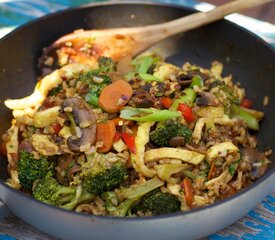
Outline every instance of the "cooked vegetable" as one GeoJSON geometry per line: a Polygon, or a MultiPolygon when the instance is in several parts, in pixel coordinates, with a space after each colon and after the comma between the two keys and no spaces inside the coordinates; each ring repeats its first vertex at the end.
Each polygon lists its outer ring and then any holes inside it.
{"type": "Polygon", "coordinates": [[[140,212],[145,215],[154,215],[154,216],[158,215],[167,214],[179,211],[181,203],[180,202],[175,196],[169,193],[165,193],[161,192],[159,188],[158,188],[144,195],[139,203],[133,207],[132,212],[137,214],[140,212]]]}
{"type": "Polygon", "coordinates": [[[161,101],[161,102],[164,106],[165,108],[169,109],[172,104],[172,99],[168,97],[162,97],[160,101],[161,101]]]}
{"type": "Polygon", "coordinates": [[[136,202],[140,199],[146,194],[155,189],[163,185],[164,183],[157,178],[153,178],[143,183],[133,185],[129,188],[121,190],[117,195],[113,193],[108,192],[103,194],[102,196],[105,201],[105,205],[110,215],[117,216],[121,217],[126,216],[127,213],[131,208],[134,204],[136,202]],[[118,200],[120,200],[120,204],[116,204],[118,200]]]}
{"type": "Polygon", "coordinates": [[[101,69],[104,72],[112,72],[116,71],[117,65],[117,63],[111,58],[105,56],[101,56],[97,59],[98,61],[100,71],[101,69]]]}
{"type": "Polygon", "coordinates": [[[90,104],[91,105],[96,106],[94,107],[99,107],[99,105],[98,100],[99,100],[95,93],[91,92],[87,94],[86,93],[85,98],[86,102],[90,104]]]}
{"type": "Polygon", "coordinates": [[[223,65],[217,61],[213,63],[210,70],[186,63],[181,68],[163,61],[154,55],[141,55],[133,60],[128,56],[117,64],[114,59],[103,56],[92,56],[93,49],[88,46],[72,54],[71,50],[76,48],[76,43],[69,43],[57,53],[59,64],[65,64],[70,61],[87,61],[91,66],[80,64],[70,64],[65,66],[39,81],[32,95],[22,99],[5,101],[6,105],[13,110],[12,127],[2,136],[1,151],[8,159],[9,186],[30,193],[36,199],[55,206],[88,214],[137,217],[161,215],[205,206],[230,196],[243,189],[265,173],[270,163],[271,149],[261,152],[257,151],[257,139],[249,129],[258,130],[264,113],[250,108],[252,103],[246,98],[244,89],[233,83],[232,76],[222,77],[223,65]]]}
{"type": "Polygon", "coordinates": [[[158,125],[156,129],[150,133],[150,142],[159,147],[170,146],[169,142],[171,138],[178,137],[183,137],[184,139],[184,143],[189,143],[191,139],[192,134],[192,130],[191,130],[187,127],[175,121],[169,120],[170,121],[166,121],[159,124],[158,125]]]}
{"type": "Polygon", "coordinates": [[[146,74],[151,66],[153,64],[159,61],[161,59],[158,57],[148,56],[144,55],[146,56],[140,56],[134,59],[131,63],[134,67],[135,65],[135,72],[139,73],[140,74],[146,74]]]}
{"type": "Polygon", "coordinates": [[[179,103],[178,106],[178,112],[179,110],[182,114],[185,120],[189,123],[193,121],[194,120],[194,116],[192,110],[188,105],[183,103],[179,103]]]}
{"type": "Polygon", "coordinates": [[[180,103],[186,104],[190,106],[192,105],[196,98],[196,94],[194,90],[190,88],[187,88],[181,92],[185,95],[183,95],[179,98],[174,100],[173,104],[171,105],[170,110],[175,110],[177,109],[179,104],[182,104],[180,103]]]}
{"type": "Polygon", "coordinates": [[[118,161],[113,163],[109,162],[107,158],[103,158],[98,162],[94,163],[91,168],[91,165],[96,156],[92,156],[92,159],[86,163],[82,167],[82,171],[81,175],[82,181],[82,185],[84,189],[91,193],[102,193],[106,191],[110,191],[119,186],[120,183],[126,179],[128,175],[127,170],[125,165],[122,161],[118,159],[118,161]]]}
{"type": "Polygon", "coordinates": [[[96,141],[98,142],[102,142],[103,145],[96,150],[99,150],[97,151],[102,153],[107,152],[111,149],[114,139],[116,131],[116,128],[113,122],[111,121],[108,121],[100,123],[97,124],[96,137],[96,141]]]}
{"type": "Polygon", "coordinates": [[[85,152],[95,143],[96,139],[96,118],[94,113],[88,104],[81,98],[74,97],[72,98],[68,98],[64,101],[62,105],[61,110],[68,113],[73,113],[73,119],[70,120],[72,124],[76,124],[74,128],[76,132],[76,128],[80,130],[80,136],[72,136],[67,139],[67,143],[71,151],[78,152],[85,152]]]}
{"type": "Polygon", "coordinates": [[[145,122],[149,122],[164,121],[170,119],[176,118],[180,116],[180,113],[176,112],[177,111],[164,110],[160,110],[152,108],[149,109],[145,108],[137,108],[127,107],[122,110],[120,114],[120,117],[124,119],[136,121],[145,122]]]}
{"type": "Polygon", "coordinates": [[[199,87],[203,87],[204,83],[202,78],[198,75],[195,75],[192,79],[192,81],[190,85],[191,88],[196,86],[199,87]]]}
{"type": "Polygon", "coordinates": [[[130,85],[126,82],[122,80],[117,80],[103,89],[99,97],[99,104],[101,108],[107,112],[112,113],[120,111],[123,107],[130,99],[132,95],[133,91],[130,85]]]}
{"type": "Polygon", "coordinates": [[[94,194],[89,193],[80,186],[76,187],[66,187],[59,184],[56,179],[51,176],[47,175],[42,179],[38,180],[35,184],[35,186],[32,194],[34,198],[47,204],[53,205],[59,207],[69,210],[73,210],[78,204],[85,202],[90,202],[96,198],[94,194]]]}
{"type": "Polygon", "coordinates": [[[135,137],[134,135],[126,132],[123,132],[121,135],[122,138],[125,143],[130,151],[135,154],[136,152],[135,137]]]}
{"type": "Polygon", "coordinates": [[[77,80],[81,82],[83,84],[87,84],[89,88],[89,92],[95,94],[95,96],[99,96],[103,89],[104,88],[112,82],[111,78],[104,73],[99,70],[92,70],[85,73],[79,75],[77,80]]]}
{"type": "Polygon", "coordinates": [[[56,164],[55,159],[50,158],[48,159],[44,156],[39,159],[35,159],[33,155],[24,150],[20,152],[18,163],[18,177],[21,185],[25,188],[31,190],[34,182],[39,179],[40,179],[44,178],[47,174],[49,175],[53,175],[54,173],[55,168],[56,164]]]}
{"type": "Polygon", "coordinates": [[[194,195],[193,190],[194,192],[191,180],[187,177],[185,177],[182,184],[184,191],[185,199],[188,206],[191,206],[194,201],[194,195]]]}
{"type": "Polygon", "coordinates": [[[171,163],[169,164],[165,164],[157,165],[154,167],[157,171],[157,175],[158,175],[160,179],[164,180],[169,183],[173,183],[174,184],[179,182],[180,180],[180,178],[171,177],[175,174],[180,173],[183,171],[183,170],[188,168],[188,165],[186,164],[175,163],[171,163]]]}
{"type": "Polygon", "coordinates": [[[254,117],[248,112],[244,109],[236,105],[232,105],[232,116],[237,117],[243,120],[244,120],[247,125],[248,128],[255,130],[259,130],[259,124],[258,120],[254,117]]]}

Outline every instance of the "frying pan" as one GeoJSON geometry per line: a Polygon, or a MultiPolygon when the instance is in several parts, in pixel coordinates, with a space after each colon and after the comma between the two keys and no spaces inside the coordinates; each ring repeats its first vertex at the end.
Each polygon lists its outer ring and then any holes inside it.
{"type": "MultiPolygon", "coordinates": [[[[63,239],[151,239],[193,239],[205,236],[222,229],[240,218],[250,210],[270,192],[274,186],[275,174],[275,162],[273,153],[271,167],[264,176],[249,187],[230,198],[200,209],[196,209],[185,213],[181,212],[164,216],[140,218],[121,218],[102,216],[93,216],[71,212],[41,203],[23,193],[10,188],[4,182],[8,176],[6,169],[7,161],[3,155],[0,160],[0,197],[11,212],[42,231],[63,239]]],[[[90,29],[141,25],[158,23],[174,19],[192,13],[193,10],[182,7],[152,3],[127,3],[104,3],[72,9],[43,17],[19,28],[5,37],[0,42],[0,79],[1,83],[0,94],[1,98],[0,111],[0,135],[10,126],[11,115],[10,111],[4,107],[3,101],[7,98],[19,98],[31,93],[38,77],[37,60],[41,53],[43,47],[47,46],[57,38],[78,28],[90,29]]],[[[215,60],[223,62],[225,66],[225,74],[232,74],[235,82],[241,82],[248,94],[248,98],[252,100],[254,107],[265,112],[265,118],[261,125],[261,130],[258,134],[259,149],[263,151],[267,148],[275,148],[275,140],[273,136],[275,116],[274,110],[275,98],[274,92],[275,88],[275,57],[274,50],[257,37],[232,23],[223,20],[213,24],[188,32],[170,39],[170,44],[178,50],[175,54],[168,58],[169,62],[179,65],[187,61],[205,67],[209,67],[211,62],[215,60]],[[265,95],[269,96],[269,104],[266,108],[262,106],[262,101],[265,95]]]]}

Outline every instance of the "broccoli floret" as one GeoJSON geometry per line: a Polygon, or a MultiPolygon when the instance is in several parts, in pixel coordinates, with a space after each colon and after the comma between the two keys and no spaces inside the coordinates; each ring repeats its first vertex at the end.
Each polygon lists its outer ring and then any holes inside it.
{"type": "Polygon", "coordinates": [[[175,212],[180,211],[181,204],[179,200],[173,195],[169,193],[165,193],[161,192],[159,188],[150,192],[143,196],[140,202],[132,208],[132,212],[135,213],[139,212],[139,211],[146,215],[150,214],[151,215],[158,215],[167,214],[175,212]]]}
{"type": "Polygon", "coordinates": [[[156,129],[150,133],[150,142],[157,146],[162,147],[169,146],[169,140],[174,137],[184,137],[186,143],[190,142],[192,135],[192,130],[185,126],[175,121],[165,121],[167,122],[162,122],[158,125],[156,129]]]}
{"type": "Polygon", "coordinates": [[[84,84],[88,84],[89,88],[89,93],[94,95],[97,97],[98,97],[103,89],[104,88],[112,82],[110,77],[105,74],[106,73],[99,71],[101,70],[91,70],[78,76],[78,81],[80,81],[84,84]]]}
{"type": "Polygon", "coordinates": [[[224,110],[226,114],[230,113],[231,106],[234,104],[240,105],[240,102],[238,98],[234,92],[234,90],[229,87],[229,86],[225,84],[225,82],[218,80],[216,80],[210,84],[209,85],[208,87],[210,90],[214,88],[218,88],[219,90],[220,91],[215,91],[214,95],[215,95],[224,107],[224,110]]]}
{"type": "Polygon", "coordinates": [[[119,162],[109,165],[111,164],[102,160],[97,164],[91,168],[85,169],[82,173],[82,184],[83,186],[88,192],[93,193],[100,193],[98,194],[108,191],[110,191],[119,186],[121,182],[123,182],[128,176],[127,168],[126,168],[125,164],[119,162]]]}
{"type": "Polygon", "coordinates": [[[18,162],[18,176],[20,183],[24,188],[28,189],[32,189],[33,184],[35,180],[43,178],[48,174],[52,174],[53,175],[55,170],[56,162],[53,158],[47,158],[43,156],[39,159],[35,159],[33,155],[26,151],[24,150],[20,152],[20,156],[18,162]]]}
{"type": "Polygon", "coordinates": [[[124,189],[119,192],[116,194],[113,192],[106,192],[101,195],[101,196],[105,202],[105,206],[110,215],[115,216],[122,217],[127,215],[131,209],[132,206],[138,201],[146,194],[155,189],[163,185],[164,183],[156,177],[137,185],[133,185],[129,188],[124,189]]]}
{"type": "Polygon", "coordinates": [[[111,58],[103,56],[102,56],[98,58],[98,62],[100,70],[102,70],[104,72],[112,72],[116,71],[117,67],[117,62],[116,62],[111,58]]]}
{"type": "Polygon", "coordinates": [[[87,192],[86,190],[81,187],[66,187],[59,184],[56,179],[49,175],[47,175],[42,179],[35,181],[35,186],[32,194],[34,198],[47,204],[53,205],[59,207],[69,210],[73,210],[78,204],[85,202],[89,202],[95,199],[95,195],[87,192]]]}

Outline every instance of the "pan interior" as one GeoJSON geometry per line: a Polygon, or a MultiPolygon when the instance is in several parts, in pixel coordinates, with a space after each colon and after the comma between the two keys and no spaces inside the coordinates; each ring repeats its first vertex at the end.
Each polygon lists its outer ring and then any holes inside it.
{"type": "MultiPolygon", "coordinates": [[[[169,7],[160,5],[140,4],[121,4],[81,8],[47,16],[24,26],[0,40],[0,79],[1,83],[0,94],[1,98],[0,111],[0,134],[4,133],[9,126],[12,117],[10,111],[4,106],[3,101],[8,98],[19,98],[32,93],[38,75],[37,66],[37,59],[41,54],[43,47],[47,46],[60,36],[80,28],[87,29],[137,26],[168,21],[192,13],[192,11],[184,8],[169,7]]],[[[261,130],[258,134],[258,142],[260,151],[269,148],[275,149],[275,142],[273,137],[275,116],[273,108],[275,101],[274,93],[275,89],[275,64],[274,51],[256,37],[227,21],[220,21],[209,25],[174,37],[168,40],[162,48],[170,47],[177,50],[167,61],[180,66],[187,61],[200,66],[209,67],[212,61],[217,60],[224,63],[225,75],[232,74],[234,82],[240,82],[246,90],[248,98],[252,100],[254,108],[265,112],[265,118],[261,125],[261,130]],[[265,107],[261,106],[264,96],[269,96],[269,105],[265,107]]],[[[1,155],[0,166],[0,179],[4,180],[8,177],[6,169],[6,158],[1,155]]],[[[272,159],[272,171],[274,171],[274,153],[272,159]]]]}

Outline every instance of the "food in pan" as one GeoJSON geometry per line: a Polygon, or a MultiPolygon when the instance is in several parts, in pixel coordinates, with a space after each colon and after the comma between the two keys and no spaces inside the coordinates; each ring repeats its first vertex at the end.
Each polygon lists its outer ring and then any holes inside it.
{"type": "Polygon", "coordinates": [[[259,123],[265,114],[251,108],[251,101],[246,98],[244,89],[232,82],[232,76],[222,76],[223,64],[213,61],[210,70],[187,63],[180,67],[167,63],[155,54],[139,56],[125,64],[129,72],[122,74],[116,62],[110,58],[102,56],[94,64],[71,63],[49,74],[38,82],[33,93],[25,98],[5,101],[6,106],[12,110],[14,118],[11,126],[3,136],[2,152],[6,153],[8,160],[8,170],[10,177],[6,183],[13,187],[22,191],[45,203],[66,209],[95,215],[128,216],[152,216],[188,210],[208,205],[231,196],[243,189],[265,173],[270,162],[269,157],[271,150],[262,153],[257,150],[257,141],[254,133],[259,130],[259,123]]]}

